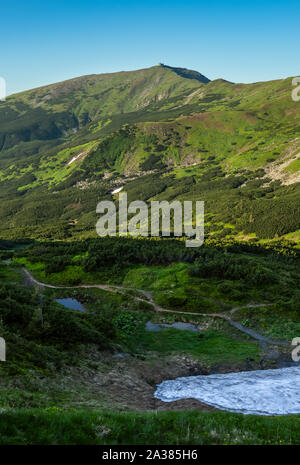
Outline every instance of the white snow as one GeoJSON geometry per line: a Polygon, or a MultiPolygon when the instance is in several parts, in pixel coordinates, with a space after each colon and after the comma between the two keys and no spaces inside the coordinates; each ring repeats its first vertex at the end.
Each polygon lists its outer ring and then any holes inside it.
{"type": "Polygon", "coordinates": [[[67,164],[68,165],[70,165],[81,156],[83,152],[80,153],[72,158],[67,164]]]}
{"type": "Polygon", "coordinates": [[[112,194],[116,194],[120,192],[125,187],[123,186],[118,188],[117,188],[110,193],[112,194]]]}
{"type": "Polygon", "coordinates": [[[218,408],[225,410],[247,414],[270,415],[295,414],[300,412],[300,365],[278,369],[253,371],[203,376],[195,376],[179,378],[162,382],[158,386],[154,396],[162,401],[169,402],[181,399],[194,398],[200,401],[218,408]]]}

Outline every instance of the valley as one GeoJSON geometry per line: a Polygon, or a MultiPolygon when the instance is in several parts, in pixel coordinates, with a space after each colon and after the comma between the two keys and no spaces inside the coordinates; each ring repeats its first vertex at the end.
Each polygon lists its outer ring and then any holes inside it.
{"type": "MultiPolygon", "coordinates": [[[[46,440],[59,444],[86,441],[85,430],[93,443],[111,443],[123,441],[156,443],[154,430],[145,436],[141,425],[135,440],[125,428],[126,436],[117,438],[116,428],[123,417],[138,424],[148,418],[156,429],[161,421],[174,422],[183,421],[193,425],[195,412],[199,412],[197,421],[216,425],[223,418],[217,429],[217,436],[191,430],[191,437],[184,439],[183,431],[179,440],[190,442],[192,437],[205,443],[247,443],[248,436],[259,443],[267,443],[277,418],[261,420],[261,430],[254,430],[250,419],[241,420],[238,414],[219,412],[202,402],[192,399],[164,402],[154,397],[156,386],[167,379],[182,377],[279,368],[292,366],[290,340],[299,333],[299,272],[297,250],[287,246],[273,250],[256,245],[230,244],[207,244],[197,250],[187,251],[182,241],[166,239],[152,242],[147,239],[109,238],[74,242],[33,242],[23,245],[2,240],[1,299],[2,334],[7,342],[7,361],[1,365],[1,390],[2,426],[14,415],[14,420],[26,434],[23,440],[17,428],[9,440],[42,443],[43,439],[32,435],[26,419],[32,414],[46,425],[48,421],[77,422],[76,418],[84,418],[85,427],[75,439],[70,427],[70,436],[54,436],[51,427],[46,440]],[[155,324],[171,324],[178,321],[195,324],[198,332],[168,328],[159,331],[148,331],[145,324],[150,321],[155,324]],[[58,302],[65,298],[74,299],[84,307],[84,312],[66,308],[58,302]],[[243,431],[238,440],[231,438],[229,424],[243,431]],[[204,277],[198,271],[200,257],[206,268],[204,277]],[[237,266],[247,267],[245,276],[236,270],[237,266]],[[229,319],[245,328],[246,332],[230,324],[229,319]],[[100,434],[90,432],[98,423],[100,434]],[[95,423],[94,412],[103,419],[95,423]],[[282,292],[280,281],[285,284],[286,294],[282,292]],[[190,262],[189,254],[194,255],[194,264],[190,262]],[[158,417],[152,419],[152,410],[158,417]],[[213,262],[219,265],[210,269],[213,262]]],[[[286,443],[299,439],[286,436],[290,423],[296,416],[282,418],[280,440],[286,443]]]]}

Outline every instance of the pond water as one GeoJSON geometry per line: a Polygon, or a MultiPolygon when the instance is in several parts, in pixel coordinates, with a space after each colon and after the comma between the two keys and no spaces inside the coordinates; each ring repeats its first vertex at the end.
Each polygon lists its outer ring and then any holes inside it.
{"type": "Polygon", "coordinates": [[[261,370],[246,372],[195,376],[179,378],[165,381],[158,385],[157,389],[154,396],[162,401],[169,402],[181,399],[193,398],[212,406],[229,411],[247,414],[270,415],[295,414],[300,412],[300,365],[290,367],[268,370],[261,370]]]}
{"type": "Polygon", "coordinates": [[[86,311],[85,307],[76,299],[72,298],[62,298],[60,299],[56,299],[56,302],[60,303],[60,304],[69,309],[84,312],[86,311]]]}
{"type": "Polygon", "coordinates": [[[181,322],[176,322],[172,324],[158,323],[153,323],[149,320],[146,324],[145,329],[148,331],[161,331],[165,329],[172,328],[174,328],[180,330],[186,330],[190,331],[199,332],[197,328],[194,324],[181,322]]]}

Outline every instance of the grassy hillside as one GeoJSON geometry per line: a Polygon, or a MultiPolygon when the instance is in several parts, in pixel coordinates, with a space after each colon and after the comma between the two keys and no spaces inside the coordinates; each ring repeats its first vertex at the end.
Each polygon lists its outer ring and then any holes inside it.
{"type": "Polygon", "coordinates": [[[282,237],[299,241],[299,162],[300,144],[299,127],[300,105],[291,99],[291,79],[250,84],[235,84],[222,80],[210,81],[197,72],[162,65],[139,71],[87,76],[21,93],[10,97],[0,105],[0,159],[1,237],[43,237],[47,238],[90,237],[95,235],[96,205],[100,199],[112,199],[111,193],[116,187],[124,186],[131,199],[138,198],[148,201],[154,198],[206,200],[207,233],[244,238],[268,239],[282,237]]]}

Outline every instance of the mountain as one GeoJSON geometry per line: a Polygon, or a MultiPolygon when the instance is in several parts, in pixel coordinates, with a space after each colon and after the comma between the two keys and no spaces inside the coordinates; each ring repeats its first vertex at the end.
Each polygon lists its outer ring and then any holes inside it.
{"type": "Polygon", "coordinates": [[[205,200],[207,218],[206,233],[213,237],[234,237],[242,239],[263,240],[281,237],[299,241],[300,104],[291,99],[292,78],[249,84],[236,84],[220,79],[212,81],[196,71],[161,64],[144,70],[85,76],[16,94],[0,104],[0,193],[1,237],[81,238],[95,236],[96,205],[101,198],[113,199],[111,192],[118,187],[125,187],[130,199],[191,199],[205,200]]]}
{"type": "Polygon", "coordinates": [[[202,83],[207,83],[211,80],[197,71],[191,70],[184,68],[176,67],[172,67],[161,63],[158,65],[173,71],[180,76],[186,78],[191,79],[195,79],[202,83]]]}

